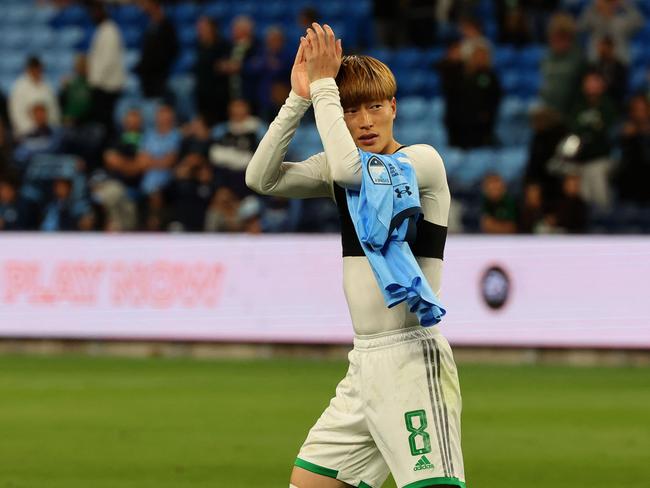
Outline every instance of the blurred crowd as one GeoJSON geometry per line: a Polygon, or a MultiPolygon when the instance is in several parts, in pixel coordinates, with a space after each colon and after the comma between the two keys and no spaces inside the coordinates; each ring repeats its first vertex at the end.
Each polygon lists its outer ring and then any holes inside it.
{"type": "MultiPolygon", "coordinates": [[[[258,33],[253,17],[237,15],[228,27],[203,14],[196,23],[197,48],[193,68],[193,117],[181,117],[169,88],[169,78],[180,49],[179,37],[162,1],[142,0],[137,3],[148,19],[134,71],[144,100],[153,102],[116,110],[128,79],[123,35],[103,2],[84,2],[95,26],[88,50],[77,55],[72,73],[56,88],[45,80],[43,59],[36,53],[25,60],[24,71],[0,103],[0,230],[49,230],[258,232],[335,231],[337,214],[328,205],[260,197],[246,189],[244,171],[262,136],[290,91],[289,78],[295,47],[279,26],[258,33]]],[[[377,1],[373,3],[376,41],[389,49],[412,45],[424,50],[445,44],[444,55],[428,68],[439,77],[444,106],[444,124],[449,145],[465,150],[498,145],[494,127],[505,90],[493,63],[494,41],[516,46],[544,44],[538,102],[529,116],[533,132],[527,169],[519,188],[510,188],[498,174],[489,173],[482,180],[480,230],[486,233],[588,232],[590,212],[609,208],[616,202],[650,205],[650,92],[630,92],[628,80],[631,60],[630,39],[645,25],[642,13],[631,0],[594,0],[576,16],[564,10],[560,0],[497,0],[497,35],[487,36],[473,0],[403,1],[377,1]]],[[[300,30],[321,19],[315,7],[304,7],[296,14],[295,25],[300,30]]]]}

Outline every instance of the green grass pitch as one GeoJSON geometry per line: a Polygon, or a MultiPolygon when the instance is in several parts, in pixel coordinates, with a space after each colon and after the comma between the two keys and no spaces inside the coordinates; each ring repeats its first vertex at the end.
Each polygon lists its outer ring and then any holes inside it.
{"type": "MultiPolygon", "coordinates": [[[[77,357],[1,356],[0,361],[0,488],[79,488],[286,487],[292,463],[306,432],[323,410],[345,370],[345,363],[301,360],[201,361],[186,359],[133,359],[77,357]]],[[[459,367],[464,398],[463,437],[468,488],[531,488],[647,486],[650,475],[650,370],[639,368],[579,368],[536,366],[493,366],[469,365],[459,367]]]]}

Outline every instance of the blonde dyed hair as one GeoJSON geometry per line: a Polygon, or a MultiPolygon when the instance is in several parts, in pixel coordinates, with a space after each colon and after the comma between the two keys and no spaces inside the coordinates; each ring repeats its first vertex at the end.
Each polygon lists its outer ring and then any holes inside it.
{"type": "Polygon", "coordinates": [[[349,55],[343,56],[340,69],[336,77],[336,81],[340,93],[341,103],[344,108],[354,107],[367,102],[382,100],[390,100],[395,96],[397,89],[397,84],[393,74],[386,64],[373,57],[362,55],[349,55]]]}

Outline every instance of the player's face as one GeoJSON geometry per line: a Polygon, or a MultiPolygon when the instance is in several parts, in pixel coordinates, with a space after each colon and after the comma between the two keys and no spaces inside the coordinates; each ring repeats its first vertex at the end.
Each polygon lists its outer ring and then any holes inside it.
{"type": "Polygon", "coordinates": [[[383,153],[387,152],[394,142],[393,133],[393,124],[396,114],[396,102],[394,97],[392,100],[382,100],[363,103],[357,106],[347,107],[344,111],[344,118],[347,126],[357,146],[367,152],[379,153],[383,153]]]}

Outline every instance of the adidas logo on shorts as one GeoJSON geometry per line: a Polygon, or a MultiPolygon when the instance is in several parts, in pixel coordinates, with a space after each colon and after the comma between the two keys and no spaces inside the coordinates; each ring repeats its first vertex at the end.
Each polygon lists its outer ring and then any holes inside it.
{"type": "Polygon", "coordinates": [[[433,469],[434,465],[430,463],[430,462],[427,457],[423,455],[417,462],[414,468],[414,471],[418,471],[428,469],[433,469]]]}

